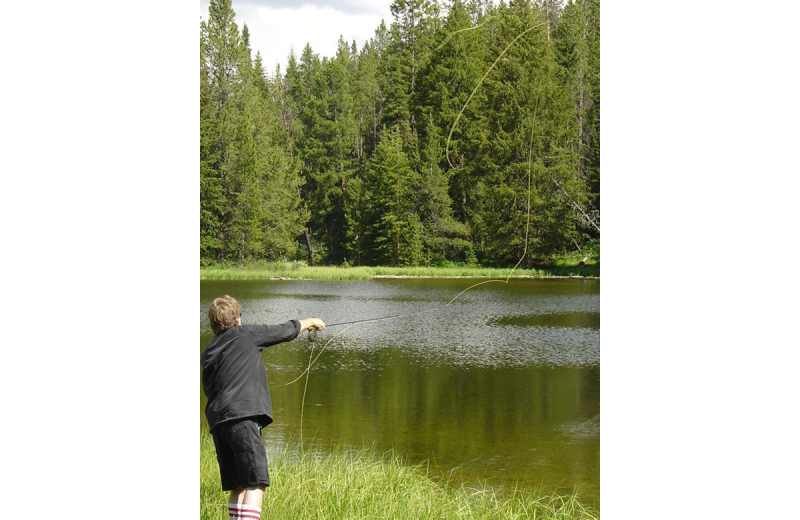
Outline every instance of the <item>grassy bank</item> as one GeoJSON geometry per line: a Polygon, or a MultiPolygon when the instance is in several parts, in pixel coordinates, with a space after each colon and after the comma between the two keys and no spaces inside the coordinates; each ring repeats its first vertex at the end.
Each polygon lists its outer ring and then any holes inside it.
{"type": "MultiPolygon", "coordinates": [[[[541,493],[517,491],[506,493],[488,488],[476,489],[454,484],[440,484],[431,480],[422,466],[408,467],[399,458],[390,454],[378,454],[369,449],[353,450],[340,449],[330,454],[306,453],[299,455],[287,451],[269,461],[272,485],[265,494],[262,518],[293,520],[335,519],[493,519],[589,520],[599,518],[599,514],[583,507],[574,495],[563,497],[541,493]]],[[[210,435],[201,433],[201,520],[227,520],[227,493],[220,490],[218,468],[210,435]]]]}
{"type": "MultiPolygon", "coordinates": [[[[249,280],[272,279],[349,280],[366,280],[378,277],[473,277],[506,278],[511,272],[511,268],[500,268],[460,265],[433,267],[376,267],[308,266],[302,262],[283,262],[265,263],[261,262],[243,266],[224,266],[204,267],[200,269],[200,280],[249,280]]],[[[600,277],[600,262],[590,260],[584,265],[580,265],[580,259],[557,259],[530,269],[517,268],[512,277],[535,277],[568,276],[600,277]]]]}

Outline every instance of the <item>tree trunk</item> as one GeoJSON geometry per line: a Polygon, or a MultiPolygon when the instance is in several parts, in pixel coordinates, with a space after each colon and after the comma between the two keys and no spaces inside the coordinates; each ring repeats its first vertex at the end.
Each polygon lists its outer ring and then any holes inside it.
{"type": "Polygon", "coordinates": [[[313,266],[313,249],[311,241],[311,237],[309,231],[305,229],[304,234],[308,251],[308,262],[309,266],[313,266]]]}

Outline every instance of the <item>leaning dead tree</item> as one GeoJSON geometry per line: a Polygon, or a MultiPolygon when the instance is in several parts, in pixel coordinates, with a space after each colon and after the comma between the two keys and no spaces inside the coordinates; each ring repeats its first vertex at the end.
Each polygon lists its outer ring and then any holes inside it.
{"type": "MultiPolygon", "coordinates": [[[[598,224],[573,200],[567,192],[555,179],[551,177],[552,182],[556,185],[581,214],[585,218],[587,222],[594,226],[600,233],[600,228],[598,224]]],[[[599,211],[595,210],[592,213],[596,215],[596,216],[599,221],[599,211]]]]}

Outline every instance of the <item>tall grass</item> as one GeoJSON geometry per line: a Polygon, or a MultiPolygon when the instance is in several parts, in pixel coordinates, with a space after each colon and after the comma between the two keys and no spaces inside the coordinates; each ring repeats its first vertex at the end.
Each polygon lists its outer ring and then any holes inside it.
{"type": "MultiPolygon", "coordinates": [[[[529,519],[552,520],[590,520],[599,518],[599,513],[582,506],[575,495],[563,496],[532,491],[503,491],[486,487],[476,488],[450,483],[438,483],[431,479],[424,465],[408,466],[396,455],[389,453],[380,454],[372,449],[336,449],[331,453],[297,452],[287,449],[270,459],[271,486],[264,495],[263,517],[276,520],[317,519],[341,520],[380,519],[479,519],[492,520],[529,519]]],[[[227,493],[221,491],[217,464],[212,440],[207,431],[201,434],[201,520],[227,520],[227,493]]]]}
{"type": "MultiPolygon", "coordinates": [[[[350,280],[366,280],[378,277],[472,277],[505,278],[511,273],[511,268],[499,268],[459,265],[432,267],[372,267],[308,266],[302,262],[279,262],[269,263],[262,262],[244,266],[230,266],[204,267],[200,269],[200,280],[250,280],[273,279],[350,280]]],[[[518,268],[514,273],[514,277],[577,276],[595,277],[599,276],[599,263],[584,265],[577,265],[579,261],[571,262],[560,260],[544,267],[529,269],[518,268]]]]}

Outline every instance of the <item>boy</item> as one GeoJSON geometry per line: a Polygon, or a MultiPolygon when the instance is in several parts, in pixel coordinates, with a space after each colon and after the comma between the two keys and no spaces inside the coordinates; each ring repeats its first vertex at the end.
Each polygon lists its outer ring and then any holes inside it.
{"type": "Polygon", "coordinates": [[[208,399],[205,412],[215,445],[223,490],[230,491],[229,504],[229,518],[233,520],[258,520],[260,516],[264,491],[270,485],[266,451],[261,436],[261,429],[273,422],[271,403],[266,372],[261,356],[263,348],[291,340],[307,329],[324,330],[325,323],[315,318],[289,321],[280,325],[241,325],[241,305],[232,297],[225,295],[214,300],[208,312],[208,316],[215,335],[204,351],[201,364],[203,388],[208,399]]]}

